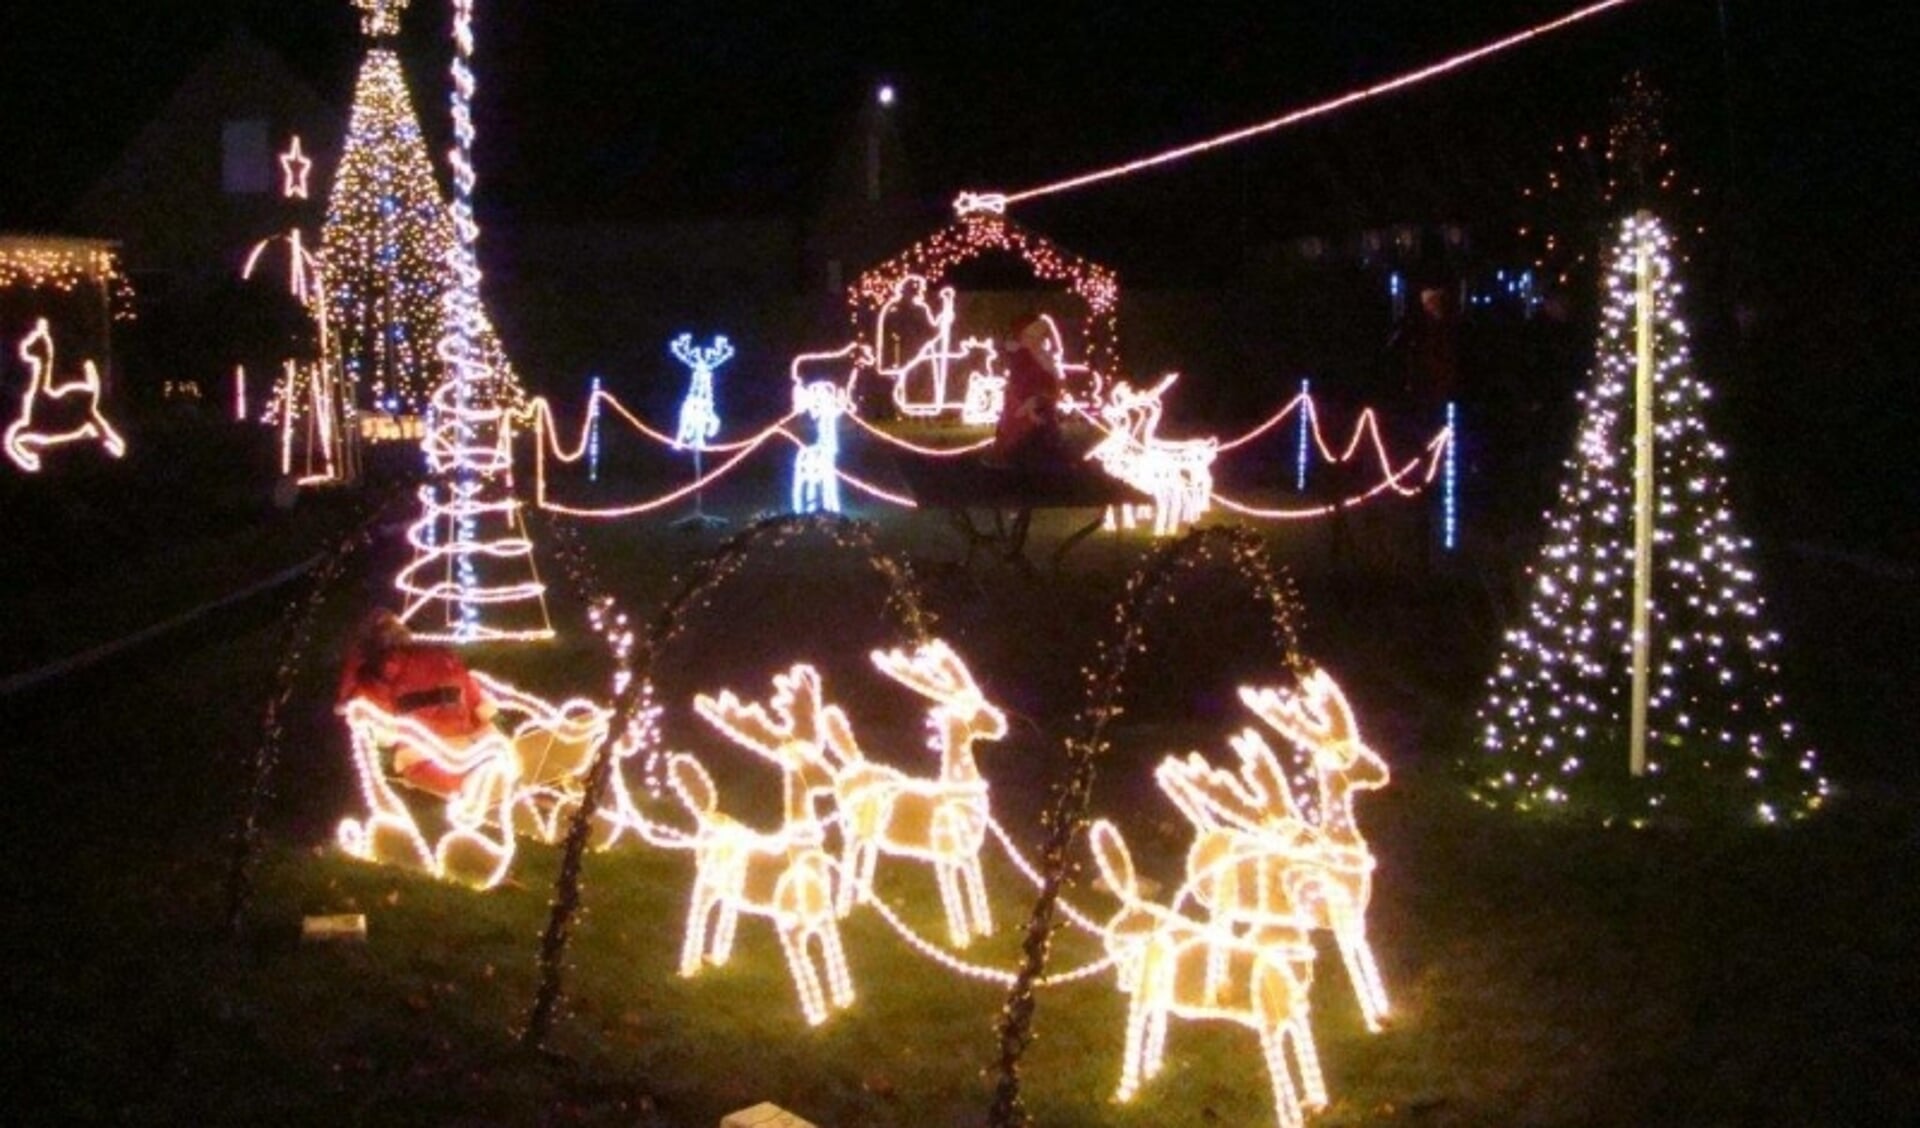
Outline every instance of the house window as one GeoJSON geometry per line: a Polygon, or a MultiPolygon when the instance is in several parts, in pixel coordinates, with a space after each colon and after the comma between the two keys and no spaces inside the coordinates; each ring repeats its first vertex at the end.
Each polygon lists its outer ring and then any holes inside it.
{"type": "Polygon", "coordinates": [[[272,191],[272,170],[273,156],[269,142],[267,122],[261,118],[225,122],[222,132],[222,186],[225,193],[231,195],[259,195],[272,191]]]}

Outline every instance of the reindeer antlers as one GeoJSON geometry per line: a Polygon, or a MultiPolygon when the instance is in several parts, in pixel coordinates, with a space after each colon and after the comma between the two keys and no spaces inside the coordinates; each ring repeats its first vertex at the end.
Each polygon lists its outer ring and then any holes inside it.
{"type": "Polygon", "coordinates": [[[876,666],[885,674],[904,685],[934,700],[950,702],[963,697],[981,697],[979,689],[966,665],[945,641],[936,639],[920,645],[911,652],[900,649],[888,651],[874,650],[871,655],[876,666]]]}
{"type": "Polygon", "coordinates": [[[854,746],[850,725],[840,708],[823,704],[820,676],[812,666],[801,664],[774,676],[775,694],[769,702],[777,723],[759,702],[742,702],[731,690],[723,690],[717,698],[702,693],[693,701],[696,712],[733,740],[784,767],[789,759],[788,749],[795,744],[832,748],[843,753],[854,746]]]}
{"type": "Polygon", "coordinates": [[[1342,690],[1324,670],[1316,668],[1301,679],[1299,691],[1289,693],[1273,688],[1241,688],[1241,700],[1274,730],[1331,767],[1338,767],[1352,761],[1362,746],[1350,706],[1342,690]]]}
{"type": "Polygon", "coordinates": [[[1302,819],[1284,770],[1271,748],[1256,730],[1246,729],[1229,740],[1241,761],[1237,774],[1213,767],[1196,751],[1183,760],[1170,756],[1155,769],[1156,780],[1186,818],[1197,828],[1216,829],[1226,825],[1256,833],[1273,825],[1302,819]]]}

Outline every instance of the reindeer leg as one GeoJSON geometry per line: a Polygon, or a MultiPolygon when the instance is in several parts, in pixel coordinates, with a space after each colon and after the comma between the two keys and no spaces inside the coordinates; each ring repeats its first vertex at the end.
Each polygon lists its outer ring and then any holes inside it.
{"type": "Polygon", "coordinates": [[[730,898],[721,898],[720,909],[711,947],[711,960],[717,966],[728,962],[736,933],[739,911],[737,903],[730,898]]]}
{"type": "Polygon", "coordinates": [[[1304,1094],[1303,1106],[1311,1111],[1323,1108],[1330,1102],[1311,1026],[1306,1013],[1297,1013],[1288,1021],[1287,1030],[1291,1040],[1304,1094]]]}
{"type": "Polygon", "coordinates": [[[1365,1024],[1370,1032],[1381,1032],[1387,1009],[1386,997],[1371,950],[1365,939],[1361,922],[1344,900],[1337,900],[1330,908],[1333,928],[1349,978],[1361,1008],[1365,1024]]]}
{"type": "Polygon", "coordinates": [[[690,904],[689,914],[680,957],[679,974],[684,977],[691,977],[700,971],[705,949],[709,915],[714,903],[700,888],[696,888],[690,904]]]}
{"type": "Polygon", "coordinates": [[[946,915],[952,944],[955,948],[964,948],[969,945],[971,938],[967,922],[957,865],[949,862],[935,862],[935,869],[946,915]]]}
{"type": "Polygon", "coordinates": [[[1286,1058],[1286,1042],[1290,1022],[1282,1022],[1277,1025],[1263,1019],[1260,1025],[1260,1038],[1273,1090],[1277,1122],[1280,1128],[1300,1128],[1304,1123],[1302,1107],[1286,1058]]]}
{"type": "Polygon", "coordinates": [[[962,869],[972,917],[974,934],[982,936],[990,935],[993,931],[993,924],[984,884],[981,864],[977,852],[962,869]]]}
{"type": "Polygon", "coordinates": [[[835,918],[827,917],[818,924],[830,998],[833,1006],[845,1008],[854,1001],[854,991],[845,958],[843,946],[835,918]]]}
{"type": "Polygon", "coordinates": [[[1140,1083],[1146,1041],[1145,1037],[1151,1009],[1144,983],[1134,991],[1130,1001],[1123,1055],[1122,1075],[1114,1097],[1118,1101],[1128,1101],[1137,1091],[1140,1083]]]}
{"type": "Polygon", "coordinates": [[[798,993],[803,1013],[809,1025],[819,1025],[827,1016],[827,1009],[818,977],[806,947],[805,935],[799,926],[783,926],[779,932],[780,941],[788,961],[790,973],[798,993]]]}

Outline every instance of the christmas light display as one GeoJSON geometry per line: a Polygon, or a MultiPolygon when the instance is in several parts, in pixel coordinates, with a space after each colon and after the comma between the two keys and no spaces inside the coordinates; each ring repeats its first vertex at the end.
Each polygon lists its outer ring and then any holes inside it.
{"type": "Polygon", "coordinates": [[[821,511],[840,513],[838,457],[838,418],[850,410],[843,388],[834,382],[822,380],[794,386],[794,412],[812,419],[815,438],[796,452],[792,472],[792,510],[797,513],[821,511]]]}
{"type": "MultiPolygon", "coordinates": [[[[1520,189],[1526,218],[1516,231],[1541,279],[1563,291],[1591,298],[1598,265],[1607,252],[1619,215],[1650,207],[1695,235],[1704,234],[1702,189],[1686,180],[1664,126],[1665,98],[1644,69],[1628,71],[1611,106],[1611,118],[1603,142],[1585,134],[1556,144],[1543,176],[1520,189]]],[[[1532,301],[1533,271],[1528,271],[1522,301],[1532,301]]],[[[1688,259],[1676,240],[1675,259],[1683,264],[1688,259]]]]}
{"type": "Polygon", "coordinates": [[[431,397],[431,425],[421,446],[434,482],[420,489],[421,514],[407,533],[416,555],[394,581],[407,600],[401,618],[410,623],[437,607],[437,622],[413,628],[417,636],[451,642],[546,639],[554,635],[520,502],[511,491],[515,387],[484,314],[480,295],[481,273],[475,248],[480,233],[471,198],[477,180],[471,153],[476,133],[471,110],[476,80],[471,64],[474,48],[472,0],[455,0],[452,113],[456,148],[449,154],[457,194],[450,209],[456,237],[447,258],[453,283],[446,289],[442,336],[438,348],[444,376],[431,397]]]}
{"type": "Polygon", "coordinates": [[[1294,614],[1296,603],[1289,586],[1273,569],[1264,540],[1243,526],[1198,527],[1176,540],[1163,542],[1127,580],[1123,597],[1114,607],[1114,633],[1100,642],[1094,661],[1082,669],[1086,692],[1077,720],[1078,733],[1066,742],[1066,771],[1041,819],[1047,833],[1042,847],[1040,888],[1021,939],[1022,958],[997,1024],[999,1051],[989,1125],[1008,1128],[1028,1121],[1021,1092],[1021,1061],[1032,1040],[1038,1001],[1035,991],[1041,985],[1063,902],[1062,892],[1075,869],[1074,846],[1087,825],[1097,760],[1107,748],[1106,727],[1120,714],[1122,689],[1133,658],[1148,652],[1146,630],[1152,610],[1175,601],[1180,578],[1213,561],[1224,562],[1265,610],[1269,633],[1284,666],[1300,669],[1294,614]]]}
{"type": "Polygon", "coordinates": [[[109,321],[132,321],[132,288],[119,263],[113,244],[106,241],[34,236],[0,235],[0,290],[13,289],[45,290],[62,295],[74,295],[84,287],[95,287],[101,295],[109,321]]]}
{"type": "Polygon", "coordinates": [[[600,377],[596,375],[591,380],[586,426],[589,470],[589,482],[598,482],[600,459],[600,425],[602,390],[602,382],[600,377]]]}
{"type": "Polygon", "coordinates": [[[97,367],[91,359],[84,362],[79,376],[63,380],[56,375],[54,346],[48,321],[40,317],[17,350],[30,370],[16,419],[4,430],[3,450],[19,469],[32,474],[42,469],[42,450],[79,441],[96,441],[113,458],[123,457],[127,444],[101,412],[102,384],[97,367]]]}
{"type": "Polygon", "coordinates": [[[1493,56],[1632,2],[1628,0],[1604,0],[1402,75],[1349,92],[1257,124],[1151,156],[1015,192],[967,191],[956,197],[956,209],[998,216],[1013,204],[1061,193],[1146,171],[1267,134],[1421,83],[1493,56]]]}
{"type": "Polygon", "coordinates": [[[713,781],[698,760],[684,753],[671,756],[667,768],[671,788],[693,817],[696,828],[688,840],[695,857],[696,875],[680,962],[680,975],[697,975],[704,960],[722,966],[729,960],[739,914],[769,918],[779,938],[808,1024],[820,1025],[834,1008],[845,1008],[855,1000],[843,950],[834,900],[833,863],[823,846],[825,830],[802,783],[790,743],[761,750],[778,759],[786,798],[782,827],[771,833],[756,832],[721,813],[713,781]],[[817,967],[808,948],[817,941],[821,962],[817,967]]]}
{"type": "Polygon", "coordinates": [[[975,741],[1000,739],[1006,732],[1005,716],[985,699],[965,664],[946,642],[933,639],[911,650],[873,651],[872,660],[883,673],[935,702],[928,715],[929,746],[942,763],[938,777],[919,779],[864,756],[843,711],[822,701],[818,672],[804,664],[777,678],[772,718],[758,704],[744,704],[730,694],[696,699],[695,710],[737,742],[779,762],[803,797],[830,796],[836,803],[843,841],[839,911],[872,901],[872,881],[881,854],[929,862],[935,870],[954,947],[966,947],[974,936],[993,932],[979,857],[989,819],[988,787],[972,756],[975,741]]]}
{"type": "Polygon", "coordinates": [[[1355,792],[1383,788],[1390,777],[1384,760],[1362,742],[1346,696],[1326,672],[1317,669],[1303,677],[1297,693],[1270,687],[1241,687],[1240,700],[1307,760],[1310,781],[1297,781],[1258,730],[1246,728],[1229,741],[1240,762],[1232,774],[1213,767],[1197,753],[1165,759],[1156,770],[1156,781],[1194,827],[1195,838],[1187,858],[1187,884],[1212,921],[1240,935],[1307,927],[1332,933],[1369,1030],[1380,1030],[1390,1007],[1364,925],[1375,862],[1351,807],[1355,792]],[[1312,797],[1304,806],[1297,797],[1300,790],[1312,797]]]}
{"type": "Polygon", "coordinates": [[[444,295],[454,283],[448,262],[456,240],[453,220],[435,175],[396,51],[380,42],[395,33],[407,0],[358,0],[369,45],[357,79],[349,126],[333,182],[322,237],[334,334],[347,378],[353,384],[361,406],[399,415],[420,415],[436,382],[436,347],[445,332],[444,295]]]}
{"type": "Polygon", "coordinates": [[[399,34],[401,17],[411,0],[351,0],[354,7],[362,12],[361,27],[363,35],[371,39],[391,38],[399,34]]]}
{"type": "MultiPolygon", "coordinates": [[[[415,866],[441,878],[488,889],[500,883],[511,866],[516,831],[554,842],[561,817],[579,804],[589,759],[606,734],[610,711],[578,697],[557,705],[476,670],[472,677],[499,712],[494,725],[467,743],[446,740],[412,717],[392,714],[362,697],[343,706],[366,815],[341,821],[335,839],[350,856],[386,864],[415,866]],[[442,801],[446,829],[431,844],[399,790],[389,765],[401,749],[459,778],[458,787],[442,801]]],[[[616,836],[626,817],[617,805],[607,817],[616,836]]]]}
{"type": "Polygon", "coordinates": [[[1155,498],[1154,536],[1170,536],[1196,520],[1209,509],[1212,493],[1212,464],[1220,447],[1217,438],[1168,440],[1158,437],[1157,428],[1162,412],[1161,396],[1178,377],[1171,373],[1153,387],[1139,392],[1123,381],[1116,384],[1100,409],[1105,435],[1087,455],[1114,476],[1155,498]]]}
{"type": "Polygon", "coordinates": [[[694,346],[692,335],[682,333],[670,343],[670,352],[691,371],[689,389],[681,404],[675,446],[700,450],[719,433],[721,422],[716,409],[713,380],[714,373],[734,356],[734,349],[725,336],[716,336],[710,346],[694,346]]]}
{"type": "Polygon", "coordinates": [[[1443,547],[1452,552],[1458,545],[1458,450],[1459,440],[1457,404],[1450,401],[1445,406],[1445,425],[1446,439],[1442,488],[1443,510],[1443,547]]]}
{"type": "MultiPolygon", "coordinates": [[[[1306,485],[1310,445],[1310,412],[1304,409],[1299,412],[1298,432],[1296,444],[1296,465],[1295,488],[1297,492],[1304,492],[1306,485]]],[[[1301,383],[1300,397],[1303,404],[1311,399],[1310,380],[1304,378],[1301,383]]]]}
{"type": "MultiPolygon", "coordinates": [[[[317,357],[283,360],[281,377],[272,391],[264,417],[280,428],[281,474],[294,476],[301,486],[352,478],[357,471],[354,442],[356,419],[350,391],[343,384],[327,316],[327,294],[320,260],[306,249],[303,233],[297,227],[284,234],[259,241],[251,250],[242,265],[241,280],[252,282],[269,250],[284,248],[287,292],[314,321],[317,357]],[[300,456],[295,458],[296,434],[302,438],[300,456]]],[[[236,396],[244,396],[245,369],[236,368],[236,396]]],[[[244,398],[238,405],[244,415],[244,398]]]]}
{"type": "Polygon", "coordinates": [[[1644,212],[1622,223],[1611,262],[1592,381],[1580,397],[1584,415],[1539,557],[1529,571],[1532,598],[1524,622],[1509,631],[1480,716],[1483,731],[1477,796],[1490,803],[1526,810],[1568,811],[1642,825],[1659,817],[1713,818],[1734,810],[1765,822],[1802,817],[1820,807],[1829,787],[1784,712],[1774,654],[1780,637],[1763,625],[1748,539],[1736,532],[1727,499],[1723,448],[1710,437],[1703,414],[1710,392],[1693,370],[1665,229],[1644,212]],[[1632,745],[1644,748],[1644,762],[1614,770],[1632,745]],[[1635,665],[1645,673],[1645,696],[1632,692],[1635,665]]]}
{"type": "Polygon", "coordinates": [[[280,155],[279,160],[282,171],[282,194],[284,198],[304,200],[308,198],[308,182],[313,162],[303,153],[301,137],[294,135],[287,151],[280,155]]]}
{"type": "MultiPolygon", "coordinates": [[[[1117,336],[1118,279],[1111,270],[1065,251],[992,210],[969,203],[952,224],[913,245],[893,259],[867,271],[847,291],[855,339],[867,339],[866,319],[875,319],[874,364],[889,364],[892,354],[877,315],[916,285],[923,293],[943,286],[950,273],[963,264],[990,254],[1011,254],[1020,258],[1039,280],[1064,283],[1083,305],[1085,317],[1079,328],[1080,351],[1085,355],[1084,368],[1063,369],[1069,394],[1080,402],[1098,402],[1102,385],[1118,371],[1117,336]]],[[[958,354],[950,346],[952,326],[950,312],[944,298],[940,312],[928,307],[924,316],[936,331],[917,351],[947,367],[958,354]]],[[[909,396],[907,401],[919,404],[924,400],[909,396]]]]}
{"type": "MultiPolygon", "coordinates": [[[[930,284],[924,276],[910,273],[898,276],[890,295],[875,312],[871,351],[876,375],[892,381],[894,406],[905,416],[928,417],[958,413],[968,425],[990,425],[997,421],[1004,397],[1005,376],[999,369],[998,348],[991,339],[969,335],[955,343],[955,295],[952,286],[939,287],[936,305],[927,300],[930,284]],[[963,379],[952,379],[957,371],[963,379]]],[[[1071,387],[1090,388],[1096,386],[1084,365],[1065,361],[1063,349],[1057,349],[1063,378],[1071,387]]],[[[1060,344],[1059,328],[1049,319],[1056,345],[1060,344]]]]}
{"type": "Polygon", "coordinates": [[[1090,827],[1090,841],[1101,876],[1122,903],[1103,934],[1118,971],[1120,988],[1130,996],[1121,1077],[1114,1099],[1126,1102],[1162,1068],[1169,1018],[1227,1021],[1248,1027],[1258,1033],[1273,1089],[1277,1121],[1281,1128],[1300,1128],[1306,1111],[1326,1106],[1328,1096],[1309,1019],[1313,948],[1299,922],[1272,922],[1243,936],[1221,925],[1198,922],[1144,898],[1125,842],[1111,822],[1101,819],[1090,827]],[[1287,1062],[1289,1045],[1297,1078],[1287,1062]]]}
{"type": "MultiPolygon", "coordinates": [[[[713,382],[714,372],[732,358],[735,351],[725,336],[716,336],[711,346],[701,347],[693,345],[691,334],[682,334],[671,342],[670,351],[691,370],[689,389],[682,401],[674,444],[676,448],[690,448],[693,452],[696,482],[702,477],[701,454],[719,431],[721,423],[716,409],[713,382]]],[[[724,519],[707,515],[703,508],[701,490],[695,488],[695,512],[677,523],[677,527],[703,528],[724,524],[724,519]]]]}

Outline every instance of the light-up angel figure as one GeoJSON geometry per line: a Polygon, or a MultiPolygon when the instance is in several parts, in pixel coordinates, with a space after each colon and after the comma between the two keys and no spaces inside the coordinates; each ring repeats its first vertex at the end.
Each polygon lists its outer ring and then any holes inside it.
{"type": "Polygon", "coordinates": [[[94,361],[84,361],[79,377],[62,381],[55,376],[54,346],[47,319],[41,317],[19,347],[19,354],[31,370],[16,419],[5,429],[4,451],[17,466],[28,473],[37,472],[42,464],[40,453],[45,448],[89,439],[99,442],[109,455],[119,459],[125,453],[126,443],[101,412],[102,383],[94,361]]]}
{"type": "Polygon", "coordinates": [[[1303,921],[1334,936],[1369,1030],[1379,1030],[1390,1008],[1364,925],[1375,861],[1355,819],[1352,804],[1355,793],[1385,787],[1390,775],[1385,761],[1361,740],[1348,701],[1327,673],[1315,669],[1294,693],[1270,687],[1240,689],[1242,703],[1309,760],[1314,794],[1311,810],[1302,811],[1285,766],[1258,730],[1248,727],[1231,739],[1240,764],[1234,773],[1215,768],[1197,753],[1165,759],[1155,772],[1160,786],[1196,829],[1186,866],[1193,894],[1214,920],[1240,933],[1303,921]]]}

